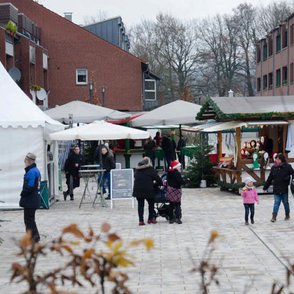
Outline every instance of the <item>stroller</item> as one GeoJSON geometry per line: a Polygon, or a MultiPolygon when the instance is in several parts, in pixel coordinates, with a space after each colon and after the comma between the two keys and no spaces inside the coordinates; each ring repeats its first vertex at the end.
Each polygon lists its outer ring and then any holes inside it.
{"type": "Polygon", "coordinates": [[[159,217],[160,216],[166,218],[168,221],[169,219],[169,202],[166,198],[166,193],[167,189],[166,184],[167,175],[165,172],[161,177],[162,180],[164,185],[161,187],[156,187],[155,200],[155,209],[154,214],[155,218],[159,217]]]}

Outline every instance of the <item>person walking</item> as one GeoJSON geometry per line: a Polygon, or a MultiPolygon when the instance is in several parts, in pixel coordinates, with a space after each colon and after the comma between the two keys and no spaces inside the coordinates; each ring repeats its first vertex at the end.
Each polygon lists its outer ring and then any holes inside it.
{"type": "Polygon", "coordinates": [[[241,195],[243,199],[243,203],[245,211],[245,225],[249,225],[248,219],[249,217],[249,211],[250,213],[250,218],[251,224],[254,224],[255,204],[255,203],[259,204],[259,198],[253,182],[252,179],[248,178],[246,178],[244,182],[245,183],[245,187],[243,187],[241,194],[241,195]]]}
{"type": "Polygon", "coordinates": [[[110,182],[110,171],[113,169],[115,169],[115,164],[114,157],[107,147],[104,144],[101,148],[102,160],[102,169],[104,169],[103,175],[102,176],[102,180],[100,176],[98,180],[100,184],[101,183],[103,190],[103,194],[104,194],[108,193],[105,198],[106,200],[110,200],[111,195],[110,182]],[[107,187],[107,191],[106,193],[106,189],[107,187]]]}
{"type": "Polygon", "coordinates": [[[182,224],[182,219],[181,221],[182,215],[181,205],[182,191],[181,186],[185,184],[185,181],[181,175],[180,170],[181,172],[181,164],[179,161],[175,160],[171,162],[171,163],[167,173],[167,190],[166,195],[167,199],[169,202],[169,223],[172,224],[175,222],[179,224],[182,224]]]}
{"type": "Polygon", "coordinates": [[[275,222],[276,220],[279,208],[282,201],[284,207],[285,213],[285,220],[290,220],[290,209],[288,199],[288,187],[290,183],[290,177],[294,175],[294,171],[291,165],[287,163],[286,159],[284,155],[280,153],[276,155],[274,164],[271,169],[269,176],[264,185],[263,190],[266,191],[273,182],[274,203],[272,215],[271,222],[275,222]]]}
{"type": "Polygon", "coordinates": [[[149,157],[144,157],[143,160],[138,163],[134,177],[133,197],[136,197],[138,204],[138,208],[139,226],[145,225],[144,218],[144,207],[145,199],[148,203],[149,209],[148,224],[156,224],[157,222],[154,213],[154,187],[159,186],[163,184],[161,179],[154,168],[153,168],[149,157]]]}
{"type": "Polygon", "coordinates": [[[79,170],[81,166],[84,162],[84,157],[80,154],[80,150],[79,146],[75,145],[73,149],[73,152],[70,153],[65,163],[64,169],[66,176],[67,191],[63,192],[64,197],[64,201],[66,201],[68,195],[70,195],[70,200],[74,201],[74,195],[73,193],[74,189],[80,186],[80,181],[79,170]]]}
{"type": "Polygon", "coordinates": [[[40,208],[41,202],[39,191],[40,184],[41,178],[41,174],[35,162],[36,160],[36,155],[32,153],[28,153],[26,156],[24,161],[25,165],[25,172],[22,190],[20,196],[19,206],[24,208],[24,220],[26,231],[31,233],[32,240],[35,242],[40,242],[40,237],[39,232],[36,224],[35,217],[36,209],[40,208]]]}

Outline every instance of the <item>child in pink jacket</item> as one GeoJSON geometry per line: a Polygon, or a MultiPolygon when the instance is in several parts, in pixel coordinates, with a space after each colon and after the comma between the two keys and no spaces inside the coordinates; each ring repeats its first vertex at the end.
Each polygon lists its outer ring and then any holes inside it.
{"type": "Polygon", "coordinates": [[[245,186],[242,190],[241,195],[243,199],[243,202],[245,210],[245,225],[249,225],[248,219],[249,213],[250,210],[250,219],[252,224],[254,224],[254,223],[255,203],[259,204],[259,198],[256,190],[253,183],[252,179],[248,178],[243,182],[245,182],[245,186]]]}

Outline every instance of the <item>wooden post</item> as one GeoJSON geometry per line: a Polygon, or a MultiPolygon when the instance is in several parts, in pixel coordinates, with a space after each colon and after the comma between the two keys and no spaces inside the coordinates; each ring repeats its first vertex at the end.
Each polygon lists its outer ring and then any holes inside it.
{"type": "Polygon", "coordinates": [[[283,147],[283,153],[287,159],[288,157],[288,153],[286,153],[286,145],[287,135],[287,131],[288,125],[283,125],[283,133],[282,137],[283,136],[282,140],[283,144],[282,149],[283,147]]]}
{"type": "Polygon", "coordinates": [[[237,128],[236,129],[236,145],[237,149],[236,152],[237,150],[236,167],[238,169],[240,169],[241,165],[241,128],[239,127],[237,128]]]}
{"type": "Polygon", "coordinates": [[[217,133],[217,148],[218,162],[222,156],[222,133],[223,132],[219,131],[217,133]]]}

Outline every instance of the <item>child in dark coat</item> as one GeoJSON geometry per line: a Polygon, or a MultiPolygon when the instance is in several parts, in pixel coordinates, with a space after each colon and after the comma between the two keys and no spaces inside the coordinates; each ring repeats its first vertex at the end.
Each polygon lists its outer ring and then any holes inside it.
{"type": "Polygon", "coordinates": [[[167,177],[167,192],[166,196],[170,204],[169,207],[169,219],[170,217],[169,223],[171,224],[175,222],[179,224],[183,224],[182,223],[181,217],[182,219],[181,203],[182,191],[181,186],[185,184],[185,182],[181,175],[180,171],[181,169],[181,164],[179,161],[175,160],[173,161],[172,161],[168,170],[167,177]]]}

